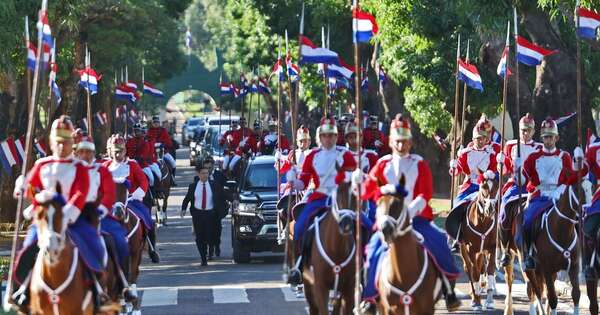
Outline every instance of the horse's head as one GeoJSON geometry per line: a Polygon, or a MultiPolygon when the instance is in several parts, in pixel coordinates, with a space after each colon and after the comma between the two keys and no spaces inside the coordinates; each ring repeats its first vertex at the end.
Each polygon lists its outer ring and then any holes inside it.
{"type": "Polygon", "coordinates": [[[162,159],[164,155],[164,147],[162,143],[155,143],[155,148],[154,148],[158,159],[162,159]]]}
{"type": "Polygon", "coordinates": [[[409,231],[411,226],[408,212],[404,203],[404,200],[408,193],[405,189],[405,177],[402,175],[397,185],[389,184],[380,188],[383,194],[377,202],[377,211],[378,225],[386,240],[389,242],[397,236],[401,236],[405,234],[409,231]]]}
{"type": "Polygon", "coordinates": [[[340,234],[344,235],[348,235],[353,233],[355,229],[355,214],[354,210],[348,210],[354,208],[351,206],[357,204],[350,199],[356,199],[350,192],[350,183],[342,182],[332,196],[333,200],[333,204],[331,208],[331,211],[338,225],[339,230],[340,234]]]}
{"type": "Polygon", "coordinates": [[[498,178],[494,172],[489,170],[483,173],[480,173],[481,181],[478,192],[477,196],[477,200],[480,205],[478,208],[481,214],[487,217],[495,214],[496,210],[496,205],[498,198],[498,192],[500,188],[498,183],[498,178]]]}
{"type": "Polygon", "coordinates": [[[58,183],[55,190],[43,190],[35,195],[35,199],[38,204],[34,217],[34,221],[38,230],[38,245],[40,249],[44,254],[44,259],[49,265],[53,265],[57,263],[66,244],[66,240],[67,220],[64,215],[62,210],[66,202],[61,192],[61,188],[58,183]]]}
{"type": "Polygon", "coordinates": [[[127,213],[126,205],[122,202],[117,202],[113,205],[112,210],[112,215],[120,221],[126,221],[128,216],[127,213]]]}

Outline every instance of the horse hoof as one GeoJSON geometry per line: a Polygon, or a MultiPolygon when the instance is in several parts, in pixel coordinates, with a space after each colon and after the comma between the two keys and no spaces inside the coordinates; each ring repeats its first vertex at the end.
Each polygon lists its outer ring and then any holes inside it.
{"type": "Polygon", "coordinates": [[[494,302],[493,300],[491,301],[486,301],[485,305],[485,309],[489,310],[493,310],[495,308],[494,306],[494,302]]]}
{"type": "Polygon", "coordinates": [[[133,311],[133,304],[129,302],[127,302],[125,307],[125,311],[128,315],[129,314],[133,311]]]}
{"type": "Polygon", "coordinates": [[[476,312],[482,311],[483,309],[481,305],[474,305],[473,307],[472,305],[472,310],[476,312]]]}

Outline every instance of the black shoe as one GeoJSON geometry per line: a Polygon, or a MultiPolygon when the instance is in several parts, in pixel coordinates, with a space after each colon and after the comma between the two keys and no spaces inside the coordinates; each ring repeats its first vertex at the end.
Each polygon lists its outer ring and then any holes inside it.
{"type": "Polygon", "coordinates": [[[220,257],[221,251],[220,252],[220,248],[218,245],[215,249],[215,253],[216,257],[220,257]]]}
{"type": "Polygon", "coordinates": [[[598,276],[595,268],[589,266],[585,266],[583,272],[584,270],[585,279],[589,281],[593,281],[597,280],[598,276]]]}
{"type": "Polygon", "coordinates": [[[203,260],[201,264],[201,266],[208,266],[208,264],[206,260],[203,260]]]}
{"type": "Polygon", "coordinates": [[[452,294],[447,294],[445,298],[446,306],[448,311],[451,312],[455,311],[460,307],[461,303],[454,292],[450,293],[452,294]]]}
{"type": "Polygon", "coordinates": [[[511,259],[511,258],[510,254],[506,253],[505,252],[500,260],[500,263],[502,267],[506,267],[510,265],[511,259]]]}
{"type": "Polygon", "coordinates": [[[527,270],[531,270],[535,269],[535,261],[533,257],[529,255],[528,255],[525,260],[525,267],[527,270]]]}
{"type": "Polygon", "coordinates": [[[213,260],[213,256],[212,255],[208,255],[208,260],[211,261],[213,260]]]}
{"type": "Polygon", "coordinates": [[[362,301],[359,306],[358,310],[358,314],[369,315],[375,315],[377,310],[376,305],[373,303],[369,301],[362,301]]]}
{"type": "Polygon", "coordinates": [[[158,263],[160,262],[160,258],[158,252],[154,251],[149,251],[149,256],[152,262],[154,263],[158,263]]]}
{"type": "Polygon", "coordinates": [[[287,282],[292,285],[298,285],[302,284],[302,274],[299,269],[293,268],[288,274],[288,280],[287,282]]]}

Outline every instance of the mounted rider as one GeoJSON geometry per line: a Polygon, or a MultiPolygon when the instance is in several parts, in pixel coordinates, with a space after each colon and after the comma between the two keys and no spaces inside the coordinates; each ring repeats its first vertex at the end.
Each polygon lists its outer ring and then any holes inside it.
{"type": "MultiPolygon", "coordinates": [[[[520,159],[518,155],[517,139],[507,141],[505,145],[504,152],[497,155],[496,158],[499,170],[503,164],[503,175],[508,176],[508,180],[502,189],[502,201],[499,213],[499,221],[503,222],[505,218],[505,209],[508,205],[518,201],[521,202],[526,196],[526,191],[525,187],[526,181],[522,165],[522,161],[526,160],[532,153],[541,149],[542,144],[533,140],[535,132],[535,121],[529,112],[519,120],[520,154],[520,159]],[[519,187],[519,180],[516,175],[519,170],[521,171],[521,182],[522,187],[519,187]]],[[[509,252],[502,252],[501,265],[506,266],[511,261],[509,252]]]]}
{"type": "Polygon", "coordinates": [[[337,119],[338,125],[338,133],[336,143],[336,145],[341,146],[345,146],[345,137],[344,133],[346,124],[354,120],[354,115],[350,113],[346,113],[341,115],[342,116],[337,119]]]}
{"type": "MultiPolygon", "coordinates": [[[[456,266],[451,252],[446,242],[447,236],[433,224],[433,214],[429,203],[433,193],[433,182],[431,173],[428,163],[419,155],[410,153],[412,146],[412,136],[409,120],[399,115],[392,121],[390,129],[389,145],[393,153],[380,158],[369,173],[362,189],[362,199],[377,201],[381,196],[395,194],[402,192],[407,194],[404,201],[406,207],[404,211],[408,211],[414,230],[424,237],[423,245],[434,261],[440,272],[442,280],[445,284],[443,289],[448,309],[454,311],[460,304],[448,281],[457,278],[460,272],[456,266]],[[405,179],[405,186],[400,188],[398,183],[403,175],[405,179]]],[[[367,249],[367,276],[363,294],[363,303],[361,303],[361,309],[367,312],[373,312],[375,301],[378,296],[376,285],[377,270],[381,255],[387,253],[387,247],[380,231],[371,236],[367,249]]],[[[381,231],[388,223],[389,217],[377,212],[376,228],[381,231]]]]}
{"type": "Polygon", "coordinates": [[[157,157],[154,148],[154,143],[146,136],[140,123],[136,123],[133,127],[133,135],[126,142],[126,152],[128,158],[136,160],[146,175],[148,179],[150,187],[154,187],[154,183],[161,180],[162,176],[160,169],[157,163],[157,157]]]}
{"type": "MultiPolygon", "coordinates": [[[[92,138],[79,129],[75,136],[75,156],[87,164],[89,179],[89,191],[86,200],[87,203],[94,203],[100,197],[100,203],[97,208],[101,218],[100,227],[102,234],[107,235],[110,239],[105,238],[106,249],[111,251],[111,256],[115,257],[117,271],[117,275],[125,275],[124,277],[118,276],[123,288],[128,288],[129,284],[127,283],[126,276],[129,270],[129,250],[126,230],[117,219],[112,216],[112,209],[115,202],[116,187],[111,172],[104,166],[99,163],[95,160],[96,149],[92,138]]],[[[128,289],[125,291],[128,298],[134,298],[130,294],[128,289]]]]}
{"type": "MultiPolygon", "coordinates": [[[[598,254],[594,249],[598,247],[597,240],[598,230],[600,226],[600,198],[600,186],[598,186],[592,198],[590,206],[584,206],[585,214],[584,219],[583,230],[585,239],[584,243],[585,247],[583,261],[583,270],[587,281],[594,281],[599,277],[594,266],[599,262],[597,262],[594,254],[598,254]]],[[[600,177],[600,142],[596,142],[594,143],[589,143],[585,155],[586,162],[589,166],[591,175],[596,179],[596,185],[599,181],[600,177]]]]}
{"type": "MultiPolygon", "coordinates": [[[[485,114],[482,114],[480,118],[477,123],[477,125],[481,125],[487,134],[487,142],[491,149],[497,154],[502,152],[501,142],[501,136],[493,126],[485,114]]],[[[470,142],[466,147],[472,147],[474,143],[470,142]]]]}
{"type": "MultiPolygon", "coordinates": [[[[67,234],[77,248],[93,282],[98,283],[97,279],[102,277],[106,252],[97,227],[93,226],[90,219],[99,214],[87,204],[89,194],[90,180],[87,165],[73,156],[73,124],[68,116],[62,115],[52,123],[50,134],[50,145],[52,152],[50,156],[37,160],[25,179],[21,177],[16,181],[14,194],[17,198],[24,192],[25,198],[31,201],[31,205],[24,212],[24,217],[31,219],[42,199],[53,198],[48,192],[55,193],[59,192],[65,203],[62,209],[63,217],[63,223],[68,226],[67,234]]],[[[29,295],[29,275],[34,265],[39,250],[37,242],[37,228],[36,224],[31,224],[27,232],[22,249],[16,259],[14,278],[16,285],[21,286],[12,297],[20,309],[28,313],[29,295]]],[[[92,283],[90,287],[95,295],[96,306],[103,307],[102,292],[98,292],[92,283]]]]}
{"type": "Polygon", "coordinates": [[[119,135],[112,135],[107,142],[107,148],[110,159],[102,164],[112,173],[113,178],[116,183],[124,183],[129,186],[128,189],[130,196],[127,202],[127,207],[132,210],[143,221],[149,240],[149,254],[152,262],[158,263],[160,259],[156,246],[156,233],[150,211],[144,204],[143,200],[148,190],[148,181],[143,171],[137,162],[126,157],[126,144],[124,138],[119,135]]]}
{"type": "Polygon", "coordinates": [[[367,128],[363,131],[364,147],[368,149],[376,151],[381,157],[389,152],[388,141],[386,137],[383,132],[379,130],[379,121],[377,116],[370,115],[367,120],[367,128]]]}
{"type": "Polygon", "coordinates": [[[237,163],[242,157],[242,155],[256,152],[256,141],[253,133],[250,129],[245,127],[246,122],[244,117],[240,117],[239,124],[236,122],[232,122],[232,130],[225,132],[219,142],[223,147],[225,144],[228,149],[223,161],[223,171],[233,171],[237,163]]]}
{"type": "Polygon", "coordinates": [[[574,151],[575,164],[569,153],[556,147],[556,143],[559,139],[558,127],[554,119],[548,118],[541,123],[541,135],[543,142],[543,148],[530,154],[524,163],[524,173],[528,181],[526,188],[529,194],[527,206],[524,210],[522,231],[523,251],[526,256],[525,261],[525,269],[535,269],[535,262],[532,256],[532,244],[536,238],[532,227],[537,217],[551,207],[561,196],[569,185],[577,183],[578,177],[583,178],[589,169],[585,163],[580,163],[583,159],[583,150],[577,146],[574,151]],[[578,176],[577,167],[582,166],[578,176]]]}
{"type": "MultiPolygon", "coordinates": [[[[356,167],[356,162],[350,152],[344,148],[336,147],[336,141],[338,132],[335,120],[331,118],[323,118],[320,125],[317,129],[317,134],[320,140],[320,144],[319,148],[312,150],[306,157],[302,166],[302,170],[298,177],[293,170],[288,171],[286,175],[288,184],[293,190],[304,190],[310,187],[313,190],[305,196],[306,202],[296,221],[294,228],[294,238],[300,249],[302,243],[304,234],[317,214],[331,205],[331,195],[336,190],[339,183],[344,179],[346,171],[353,171],[356,167]]],[[[302,258],[299,258],[296,268],[290,270],[289,281],[293,284],[300,284],[301,280],[301,265],[302,258]]]]}
{"type": "MultiPolygon", "coordinates": [[[[308,128],[302,126],[297,130],[296,137],[296,141],[297,149],[288,152],[287,156],[282,156],[282,153],[276,151],[275,158],[280,161],[275,163],[275,169],[279,167],[278,171],[280,178],[282,175],[282,187],[281,191],[282,195],[282,199],[290,193],[291,188],[286,181],[287,177],[286,175],[288,171],[293,170],[293,175],[298,175],[301,171],[304,160],[308,156],[312,149],[310,149],[311,137],[308,128]]],[[[287,206],[283,207],[287,209],[287,206]]]]}
{"type": "Polygon", "coordinates": [[[157,116],[153,116],[151,124],[147,131],[148,140],[155,144],[161,144],[164,149],[164,154],[163,158],[167,163],[171,170],[171,174],[172,186],[176,186],[174,180],[175,173],[176,169],[176,163],[174,158],[170,153],[173,147],[173,143],[171,138],[168,133],[167,129],[161,126],[160,118],[157,116]]]}
{"type": "Polygon", "coordinates": [[[465,216],[467,207],[477,194],[480,184],[483,180],[483,174],[487,171],[496,172],[496,154],[495,150],[489,143],[486,121],[480,120],[473,129],[472,137],[473,141],[466,148],[459,151],[457,160],[450,161],[450,174],[457,176],[461,174],[465,175],[464,181],[460,188],[454,203],[454,207],[449,214],[445,223],[447,232],[451,237],[455,239],[455,246],[460,240],[460,223],[465,216]]]}
{"type": "Polygon", "coordinates": [[[284,135],[278,135],[278,123],[275,119],[270,119],[268,125],[269,131],[264,133],[258,144],[258,153],[270,155],[278,149],[278,145],[280,142],[281,149],[283,154],[287,153],[290,148],[289,143],[287,139],[284,135]]]}

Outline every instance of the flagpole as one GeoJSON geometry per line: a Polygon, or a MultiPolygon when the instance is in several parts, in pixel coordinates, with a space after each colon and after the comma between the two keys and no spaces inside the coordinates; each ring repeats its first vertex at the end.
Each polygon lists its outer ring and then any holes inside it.
{"type": "MultiPolygon", "coordinates": [[[[461,128],[461,147],[464,142],[465,132],[466,132],[465,127],[466,115],[467,99],[467,95],[468,89],[466,81],[465,81],[463,85],[463,103],[462,107],[461,128]]],[[[470,47],[470,39],[468,39],[467,44],[466,59],[466,63],[469,63],[470,47]]]]}
{"type": "MultiPolygon", "coordinates": [[[[36,113],[36,102],[35,97],[37,92],[42,48],[42,28],[38,26],[38,39],[36,55],[36,61],[35,65],[31,92],[29,96],[28,111],[28,121],[25,146],[24,159],[21,169],[21,173],[22,179],[26,177],[32,154],[32,146],[34,133],[36,113]]],[[[21,214],[23,209],[24,195],[25,194],[24,187],[17,187],[20,191],[17,201],[17,210],[15,215],[14,232],[12,239],[10,267],[9,265],[6,291],[4,295],[3,308],[7,313],[11,307],[11,297],[13,293],[13,274],[19,231],[21,224],[21,214]]],[[[47,11],[47,0],[42,0],[41,13],[47,11]]],[[[27,25],[26,29],[27,31],[26,38],[29,37],[27,25]]]]}
{"type": "MultiPolygon", "coordinates": [[[[51,116],[52,108],[52,96],[53,98],[52,81],[54,80],[48,80],[48,88],[47,109],[46,126],[45,130],[49,131],[51,124],[52,114],[51,116]]],[[[55,64],[56,60],[56,40],[54,37],[53,47],[51,50],[50,73],[54,72],[53,71],[53,65],[55,64]]]]}
{"type": "MultiPolygon", "coordinates": [[[[87,113],[88,135],[93,138],[93,129],[92,112],[91,105],[90,84],[90,79],[89,74],[88,72],[87,81],[87,87],[86,91],[87,97],[87,113]]],[[[91,54],[88,49],[87,44],[86,46],[86,58],[85,62],[86,66],[86,70],[91,68],[91,54]]]]}
{"type": "MultiPolygon", "coordinates": [[[[507,31],[505,47],[505,51],[502,52],[501,59],[506,51],[506,61],[503,80],[502,111],[501,141],[501,152],[504,152],[505,142],[506,109],[507,105],[508,91],[509,69],[510,43],[510,19],[507,24],[507,31]]],[[[500,240],[499,245],[501,249],[502,253],[506,253],[507,247],[508,249],[508,244],[504,245],[504,240],[501,238],[502,234],[500,231],[503,228],[501,223],[496,226],[497,238],[500,240]]],[[[501,190],[503,186],[503,181],[504,163],[501,162],[499,172],[499,186],[501,190]]],[[[502,203],[502,198],[498,198],[498,209],[501,209],[502,203]]]]}
{"type": "MultiPolygon", "coordinates": [[[[582,103],[581,80],[581,42],[576,33],[576,80],[577,124],[577,128],[578,146],[583,149],[582,122],[582,103]]],[[[580,201],[577,205],[579,217],[579,234],[582,259],[585,259],[585,239],[583,231],[583,216],[581,203],[580,201]]],[[[578,158],[575,162],[577,163],[577,198],[580,198],[581,194],[581,175],[580,171],[582,167],[582,161],[578,158]]],[[[578,30],[580,25],[579,11],[580,9],[580,0],[576,0],[575,14],[576,24],[576,30],[578,30]]]]}
{"type": "MultiPolygon", "coordinates": [[[[356,114],[356,122],[358,130],[356,137],[358,157],[358,169],[362,177],[362,167],[361,162],[362,158],[362,145],[361,141],[362,129],[361,91],[360,54],[359,43],[353,31],[355,78],[355,92],[356,114]]],[[[360,275],[362,256],[363,252],[359,250],[355,252],[355,288],[354,303],[357,308],[361,302],[360,275]]],[[[360,244],[361,240],[361,213],[362,199],[361,201],[362,189],[361,184],[358,184],[357,190],[356,203],[355,244],[360,244]]],[[[354,0],[352,10],[358,10],[359,6],[359,0],[354,0]]],[[[358,20],[353,17],[353,30],[354,30],[358,30],[358,20]]]]}
{"type": "MultiPolygon", "coordinates": [[[[328,92],[329,94],[328,85],[328,75],[327,77],[328,65],[325,63],[323,63],[323,69],[324,91],[324,104],[323,102],[324,115],[327,116],[329,107],[328,92]]],[[[323,25],[321,31],[322,43],[322,48],[326,48],[325,30],[323,25]]]]}
{"type": "MultiPolygon", "coordinates": [[[[25,16],[25,46],[26,54],[28,57],[29,53],[29,41],[30,43],[29,25],[28,16],[25,16]]],[[[29,67],[27,67],[26,76],[27,74],[27,100],[31,100],[31,91],[32,87],[31,85],[32,75],[31,71],[29,67]]],[[[36,54],[37,56],[37,51],[36,54]]],[[[35,69],[35,64],[34,67],[35,69]]]]}
{"type": "MultiPolygon", "coordinates": [[[[294,104],[295,100],[294,95],[292,91],[292,84],[290,76],[287,67],[287,59],[289,52],[288,47],[289,49],[289,44],[287,28],[285,31],[285,57],[286,55],[285,64],[285,70],[288,84],[287,87],[287,91],[289,96],[290,102],[290,109],[292,108],[292,104],[294,104]]],[[[295,133],[297,131],[293,130],[292,129],[292,133],[295,133]]],[[[290,54],[290,58],[291,60],[291,56],[290,54]]]]}
{"type": "MultiPolygon", "coordinates": [[[[294,133],[296,129],[297,118],[299,103],[299,97],[300,85],[301,81],[299,76],[295,88],[296,92],[296,96],[294,102],[294,107],[292,111],[292,127],[294,133]]],[[[299,71],[298,75],[300,75],[300,68],[301,50],[302,44],[301,42],[304,31],[304,23],[305,5],[303,0],[302,5],[301,18],[299,30],[298,43],[298,56],[299,60],[298,65],[299,71]]]]}
{"type": "MultiPolygon", "coordinates": [[[[217,138],[219,138],[221,135],[222,115],[223,106],[223,96],[224,95],[220,94],[219,117],[219,133],[217,138]]],[[[222,70],[221,72],[219,82],[219,90],[221,89],[222,79],[222,70]]],[[[219,157],[223,156],[222,155],[220,151],[219,153],[219,157]]],[[[218,58],[217,60],[217,69],[218,67],[218,58]]]]}
{"type": "MultiPolygon", "coordinates": [[[[518,46],[516,47],[515,52],[515,80],[516,88],[515,86],[516,94],[516,116],[519,120],[521,116],[520,111],[520,95],[519,72],[518,46]]],[[[517,12],[516,7],[513,7],[514,19],[514,27],[515,45],[517,46],[518,30],[518,23],[517,12]]],[[[522,185],[522,173],[521,169],[522,165],[516,165],[518,166],[516,172],[519,189],[519,199],[521,195],[522,185]]],[[[517,135],[517,161],[518,159],[520,164],[524,161],[520,161],[521,157],[521,144],[520,135],[517,135]]],[[[521,202],[517,202],[517,213],[521,213],[521,202]]],[[[508,72],[504,76],[508,76],[508,72]]]]}
{"type": "MultiPolygon", "coordinates": [[[[457,147],[458,127],[459,129],[458,120],[459,111],[460,93],[460,82],[458,76],[458,71],[460,55],[460,43],[461,37],[459,32],[458,37],[457,45],[456,62],[455,87],[454,118],[453,139],[451,153],[453,162],[457,157],[457,147]]],[[[455,188],[456,184],[455,182],[457,177],[453,169],[451,177],[451,185],[450,208],[453,209],[454,207],[454,200],[455,188]]]]}

